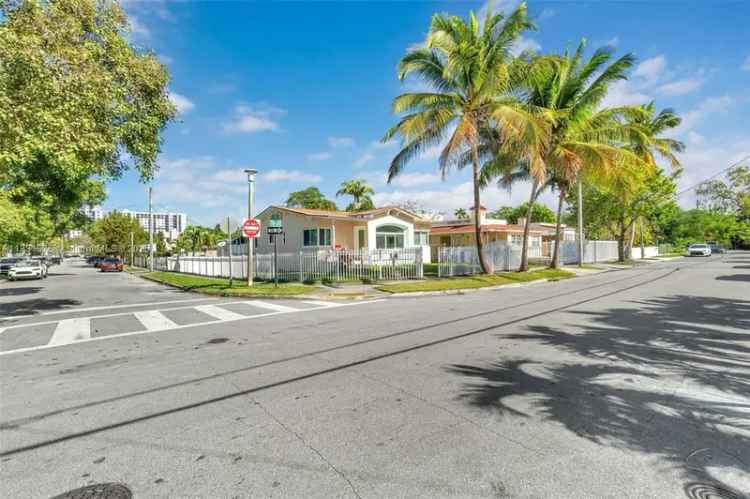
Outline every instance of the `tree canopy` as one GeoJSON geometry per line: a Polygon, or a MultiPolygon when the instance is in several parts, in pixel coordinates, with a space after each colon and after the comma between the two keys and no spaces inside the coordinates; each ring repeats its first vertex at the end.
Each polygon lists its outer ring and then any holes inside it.
{"type": "Polygon", "coordinates": [[[286,203],[288,207],[328,210],[336,210],[337,208],[334,202],[325,198],[321,191],[316,187],[308,187],[308,188],[290,193],[286,203]]]}
{"type": "MultiPolygon", "coordinates": [[[[528,217],[528,201],[516,207],[504,206],[489,215],[495,218],[505,219],[512,224],[517,224],[519,219],[528,217]]],[[[531,217],[527,222],[532,223],[540,222],[551,223],[555,223],[555,214],[550,208],[543,204],[538,203],[534,203],[531,212],[531,217]]]]}
{"type": "Polygon", "coordinates": [[[133,246],[137,247],[148,243],[148,235],[135,218],[117,211],[112,211],[99,220],[94,223],[89,233],[92,242],[97,252],[110,255],[124,256],[130,253],[131,249],[131,232],[133,235],[133,246]]]}
{"type": "Polygon", "coordinates": [[[69,227],[69,219],[83,204],[97,204],[104,199],[103,182],[119,178],[128,167],[136,168],[143,180],[152,179],[161,145],[161,132],[177,112],[167,93],[168,72],[153,54],[134,47],[128,40],[129,22],[117,2],[90,0],[21,0],[0,2],[0,187],[14,204],[32,207],[49,215],[57,234],[69,227]]]}
{"type": "Polygon", "coordinates": [[[342,181],[339,191],[338,189],[336,196],[345,195],[352,196],[353,200],[346,208],[346,211],[361,211],[375,208],[371,195],[374,194],[374,190],[362,180],[356,180],[342,181]]]}

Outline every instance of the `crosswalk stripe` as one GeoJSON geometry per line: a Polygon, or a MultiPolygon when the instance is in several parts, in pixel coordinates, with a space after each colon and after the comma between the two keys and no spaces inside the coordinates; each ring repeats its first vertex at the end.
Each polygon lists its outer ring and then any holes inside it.
{"type": "Polygon", "coordinates": [[[251,300],[243,302],[253,307],[263,308],[271,310],[278,312],[286,312],[297,311],[298,309],[274,303],[267,302],[258,300],[251,300]]]}
{"type": "Polygon", "coordinates": [[[49,346],[69,344],[75,341],[90,339],[91,335],[91,326],[89,318],[77,318],[73,319],[66,319],[59,321],[57,326],[48,344],[49,346]]]}
{"type": "Polygon", "coordinates": [[[172,321],[159,311],[153,310],[148,311],[142,311],[134,312],[134,316],[139,320],[148,331],[157,330],[170,329],[178,326],[172,321]]]}
{"type": "Polygon", "coordinates": [[[234,320],[243,319],[247,317],[247,316],[233,312],[223,308],[213,305],[204,305],[200,306],[196,306],[195,309],[213,317],[220,320],[234,320]]]}

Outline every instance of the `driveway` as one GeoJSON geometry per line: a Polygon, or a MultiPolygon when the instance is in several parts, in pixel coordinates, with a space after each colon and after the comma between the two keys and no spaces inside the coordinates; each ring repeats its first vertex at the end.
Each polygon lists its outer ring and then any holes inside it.
{"type": "MultiPolygon", "coordinates": [[[[132,490],[135,497],[330,497],[694,498],[750,498],[750,254],[736,252],[706,259],[684,259],[552,283],[462,295],[373,301],[351,306],[310,305],[302,312],[250,317],[44,347],[0,355],[2,413],[0,427],[0,491],[4,497],[50,497],[87,484],[118,482],[132,490]]],[[[69,279],[68,295],[91,307],[91,298],[78,298],[77,280],[69,279]]],[[[127,296],[139,304],[145,296],[161,296],[148,287],[127,296]]],[[[6,320],[4,336],[18,325],[40,318],[6,320]]],[[[67,312],[58,319],[86,316],[87,312],[67,312]]],[[[233,312],[227,303],[212,304],[233,312]]]]}

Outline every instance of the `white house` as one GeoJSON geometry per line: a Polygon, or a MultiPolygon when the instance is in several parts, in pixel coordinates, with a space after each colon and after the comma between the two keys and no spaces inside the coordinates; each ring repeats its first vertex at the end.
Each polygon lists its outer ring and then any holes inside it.
{"type": "Polygon", "coordinates": [[[355,212],[269,206],[255,217],[261,220],[262,235],[256,238],[255,248],[260,253],[268,253],[273,251],[274,246],[272,237],[267,232],[271,219],[280,217],[284,232],[276,241],[279,252],[294,252],[306,248],[367,249],[388,249],[422,247],[424,256],[429,258],[429,243],[430,221],[412,212],[399,207],[390,206],[355,212]]]}

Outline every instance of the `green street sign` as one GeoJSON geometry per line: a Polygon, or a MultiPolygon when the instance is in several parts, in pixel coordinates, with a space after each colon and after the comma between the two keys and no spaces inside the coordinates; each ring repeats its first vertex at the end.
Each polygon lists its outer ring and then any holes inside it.
{"type": "Polygon", "coordinates": [[[282,218],[281,214],[277,213],[273,213],[275,214],[272,214],[269,223],[269,227],[280,228],[282,228],[282,218]]]}

